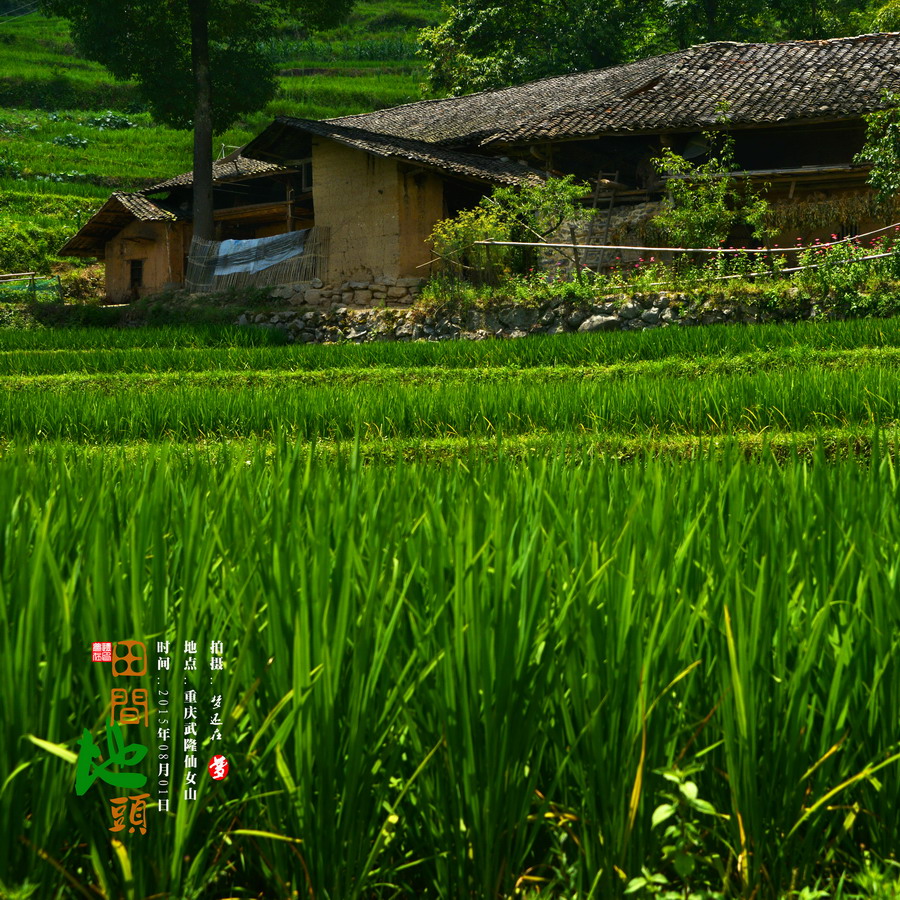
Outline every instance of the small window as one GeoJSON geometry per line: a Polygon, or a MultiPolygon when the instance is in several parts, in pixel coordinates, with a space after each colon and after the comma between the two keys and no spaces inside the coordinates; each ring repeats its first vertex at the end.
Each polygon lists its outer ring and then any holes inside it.
{"type": "Polygon", "coordinates": [[[143,284],[144,259],[134,259],[130,261],[130,287],[134,288],[141,287],[143,284]]]}
{"type": "Polygon", "coordinates": [[[306,159],[301,162],[299,166],[301,186],[301,192],[306,193],[310,192],[312,189],[313,180],[312,171],[312,163],[311,159],[306,159]]]}

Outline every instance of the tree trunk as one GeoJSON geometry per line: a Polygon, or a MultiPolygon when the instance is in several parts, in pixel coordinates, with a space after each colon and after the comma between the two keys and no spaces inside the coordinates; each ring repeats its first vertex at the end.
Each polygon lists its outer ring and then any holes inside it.
{"type": "Polygon", "coordinates": [[[209,57],[208,16],[209,0],[189,0],[191,24],[192,59],[195,87],[193,192],[193,232],[196,237],[207,240],[214,239],[212,173],[212,111],[209,57]]]}

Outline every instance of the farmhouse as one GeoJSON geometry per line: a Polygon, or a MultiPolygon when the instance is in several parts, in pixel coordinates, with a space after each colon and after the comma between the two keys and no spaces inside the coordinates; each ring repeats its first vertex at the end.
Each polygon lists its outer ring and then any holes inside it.
{"type": "MultiPolygon", "coordinates": [[[[302,172],[304,215],[286,213],[279,224],[284,230],[313,226],[328,233],[329,248],[321,276],[325,282],[382,282],[425,275],[430,255],[425,241],[436,220],[474,204],[493,184],[515,184],[552,175],[573,174],[593,186],[588,202],[598,210],[586,239],[620,241],[636,234],[657,209],[666,185],[652,163],[664,146],[700,162],[709,150],[703,132],[725,128],[734,137],[738,174],[767,189],[784,240],[858,231],[878,222],[872,193],[866,186],[867,168],[852,161],[864,143],[864,114],[885,107],[884,91],[900,91],[900,34],[872,34],[840,39],[763,44],[713,43],[605,69],[554,77],[519,86],[446,99],[423,101],[372,113],[322,121],[280,117],[241,151],[240,160],[272,166],[266,177],[302,172]]],[[[106,227],[91,220],[66,248],[95,252],[115,238],[120,249],[126,217],[146,223],[165,222],[144,208],[152,189],[139,200],[110,199],[106,227]]],[[[111,258],[127,260],[127,252],[115,248],[111,258]]],[[[171,266],[172,281],[183,269],[171,266]]]]}
{"type": "MultiPolygon", "coordinates": [[[[186,173],[134,193],[116,192],[61,249],[61,255],[103,259],[105,263],[106,293],[109,300],[125,301],[183,283],[192,235],[191,213],[193,173],[186,173]]],[[[214,163],[213,203],[217,235],[222,239],[260,238],[312,226],[309,167],[286,167],[243,157],[238,151],[214,163]]]]}

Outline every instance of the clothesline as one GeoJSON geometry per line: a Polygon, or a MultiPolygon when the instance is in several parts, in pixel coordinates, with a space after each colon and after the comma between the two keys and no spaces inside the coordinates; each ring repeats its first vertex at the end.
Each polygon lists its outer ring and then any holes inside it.
{"type": "Polygon", "coordinates": [[[821,242],[810,246],[775,248],[693,248],[671,247],[653,247],[618,245],[504,241],[481,240],[473,243],[477,245],[540,247],[579,250],[620,250],[654,252],[676,252],[726,254],[782,254],[786,252],[794,253],[831,247],[853,242],[895,229],[900,229],[900,222],[861,234],[828,242],[821,242]]]}

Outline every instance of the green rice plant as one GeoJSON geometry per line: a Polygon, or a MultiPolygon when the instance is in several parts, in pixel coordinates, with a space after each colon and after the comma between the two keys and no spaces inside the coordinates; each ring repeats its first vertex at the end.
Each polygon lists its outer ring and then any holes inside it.
{"type": "Polygon", "coordinates": [[[824,885],[830,892],[878,859],[889,857],[897,827],[897,631],[895,546],[900,532],[895,463],[876,448],[869,463],[777,462],[714,452],[686,464],[646,459],[638,466],[589,457],[486,461],[475,455],[455,465],[363,465],[354,451],[326,465],[311,448],[278,441],[271,456],[255,447],[94,453],[46,443],[0,455],[0,665],[5,686],[0,710],[0,824],[12,850],[0,859],[2,889],[10,894],[29,881],[41,897],[64,896],[75,884],[113,896],[358,896],[494,897],[540,885],[547,896],[620,896],[627,882],[661,857],[660,831],[652,828],[653,770],[704,762],[694,777],[699,795],[729,817],[709,848],[725,861],[724,889],[730,896],[780,897],[797,885],[824,885]],[[70,752],[81,729],[102,723],[107,686],[86,651],[99,635],[226,641],[226,745],[234,770],[224,789],[206,781],[194,806],[180,802],[169,816],[152,811],[149,835],[117,852],[109,837],[105,802],[73,796],[70,752]]]}
{"type": "MultiPolygon", "coordinates": [[[[273,348],[262,367],[291,369],[320,370],[378,368],[427,369],[532,368],[540,366],[565,367],[627,365],[654,360],[685,361],[745,358],[747,372],[781,357],[786,364],[807,364],[828,355],[900,347],[900,319],[683,329],[675,328],[630,332],[563,335],[516,341],[470,342],[466,341],[284,346],[273,348]]],[[[103,371],[104,352],[108,349],[172,350],[216,347],[230,351],[245,347],[268,347],[283,342],[283,335],[272,330],[215,326],[169,327],[130,329],[58,329],[0,330],[0,353],[18,354],[24,365],[30,357],[21,352],[72,350],[72,371],[103,371]]],[[[149,356],[149,369],[173,369],[162,356],[149,356]]],[[[4,372],[13,374],[15,360],[11,356],[4,372]]],[[[66,368],[48,367],[47,372],[66,372],[66,368]]],[[[187,368],[207,368],[201,360],[187,368]]],[[[172,357],[175,368],[186,358],[172,357]]],[[[115,364],[132,368],[117,357],[115,364]]],[[[228,368],[217,361],[213,367],[228,368]]]]}
{"type": "Polygon", "coordinates": [[[250,434],[271,438],[282,430],[304,440],[349,438],[357,434],[389,438],[586,431],[595,433],[720,435],[769,430],[807,431],[821,427],[889,427],[900,421],[900,371],[876,366],[840,371],[812,366],[794,371],[711,375],[698,379],[660,379],[650,375],[547,382],[521,378],[490,383],[468,382],[379,384],[377,390],[364,383],[293,385],[291,379],[228,376],[218,384],[212,379],[190,380],[136,376],[99,378],[7,380],[0,382],[0,437],[29,440],[52,437],[70,440],[105,441],[238,437],[250,434]]]}

